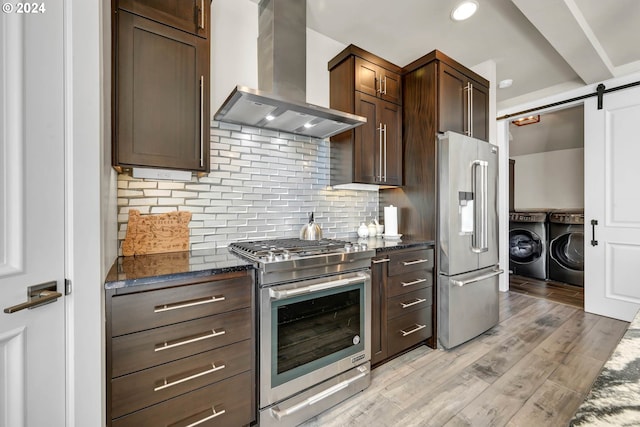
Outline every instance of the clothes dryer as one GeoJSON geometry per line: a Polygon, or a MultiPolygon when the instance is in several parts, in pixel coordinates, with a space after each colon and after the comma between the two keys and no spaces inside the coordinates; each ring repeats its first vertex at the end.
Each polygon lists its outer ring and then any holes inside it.
{"type": "Polygon", "coordinates": [[[549,248],[548,252],[549,256],[548,262],[549,274],[549,280],[558,281],[579,286],[584,286],[584,215],[582,211],[578,212],[574,211],[555,211],[549,214],[549,248]]]}
{"type": "Polygon", "coordinates": [[[510,269],[513,274],[544,280],[547,278],[547,212],[510,212],[509,250],[510,269]]]}

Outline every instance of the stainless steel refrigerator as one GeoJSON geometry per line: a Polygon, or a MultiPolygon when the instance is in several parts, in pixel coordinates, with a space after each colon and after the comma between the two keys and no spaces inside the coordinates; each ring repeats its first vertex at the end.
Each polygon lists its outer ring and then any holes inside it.
{"type": "Polygon", "coordinates": [[[438,265],[438,335],[440,343],[444,348],[454,347],[476,337],[497,324],[499,315],[498,292],[498,277],[503,271],[498,268],[498,228],[497,205],[498,163],[498,147],[483,141],[452,132],[447,132],[438,136],[438,244],[439,248],[438,265]]]}

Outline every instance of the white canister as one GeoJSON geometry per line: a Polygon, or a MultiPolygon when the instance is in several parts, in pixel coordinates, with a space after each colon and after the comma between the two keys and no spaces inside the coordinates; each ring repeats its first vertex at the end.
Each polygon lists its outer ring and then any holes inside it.
{"type": "Polygon", "coordinates": [[[364,237],[368,237],[369,233],[369,230],[367,226],[364,222],[362,222],[357,231],[359,237],[364,238],[364,237]]]}

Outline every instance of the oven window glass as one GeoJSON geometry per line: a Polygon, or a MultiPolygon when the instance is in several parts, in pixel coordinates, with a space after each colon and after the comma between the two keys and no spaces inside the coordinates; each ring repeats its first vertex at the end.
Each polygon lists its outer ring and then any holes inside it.
{"type": "Polygon", "coordinates": [[[303,295],[279,301],[272,301],[272,337],[278,341],[272,347],[272,385],[276,386],[313,371],[343,358],[364,350],[364,284],[357,284],[303,295]]]}

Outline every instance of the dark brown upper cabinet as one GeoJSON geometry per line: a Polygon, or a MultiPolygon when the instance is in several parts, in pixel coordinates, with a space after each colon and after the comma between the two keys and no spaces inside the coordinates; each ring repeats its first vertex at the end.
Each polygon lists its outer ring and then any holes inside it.
{"type": "Polygon", "coordinates": [[[210,0],[118,0],[118,7],[129,12],[196,35],[205,38],[209,38],[209,32],[208,27],[210,24],[208,18],[210,10],[210,0]]]}
{"type": "Polygon", "coordinates": [[[208,2],[177,0],[172,1],[120,0],[118,9],[114,9],[114,81],[113,142],[112,147],[113,165],[119,167],[150,167],[205,172],[209,172],[209,83],[210,79],[208,2]]]}
{"type": "Polygon", "coordinates": [[[402,95],[401,88],[401,78],[400,74],[391,71],[359,57],[355,57],[355,90],[397,104],[401,104],[402,95]]]}
{"type": "Polygon", "coordinates": [[[402,93],[400,68],[351,44],[329,62],[330,78],[330,107],[336,109],[366,117],[367,123],[359,127],[335,136],[331,138],[331,171],[330,182],[332,186],[351,183],[390,186],[402,186],[402,93]]]}
{"type": "Polygon", "coordinates": [[[488,141],[489,137],[488,130],[488,118],[489,90],[488,85],[472,78],[467,74],[443,62],[440,62],[439,79],[439,101],[440,109],[439,132],[452,131],[483,140],[488,141]]]}

